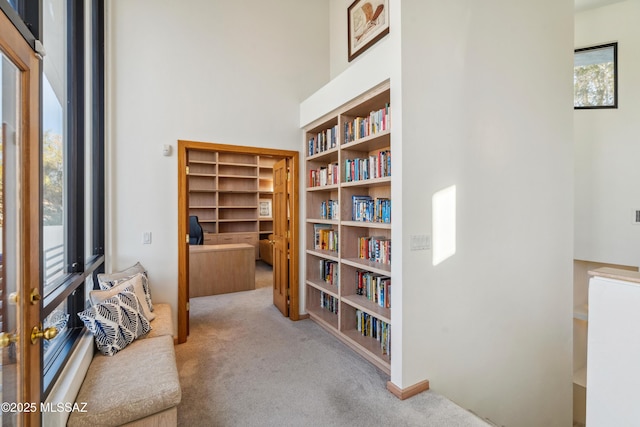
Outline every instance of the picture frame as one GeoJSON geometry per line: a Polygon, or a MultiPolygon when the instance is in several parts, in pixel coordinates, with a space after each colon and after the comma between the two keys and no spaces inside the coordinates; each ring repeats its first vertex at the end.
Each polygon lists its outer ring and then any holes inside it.
{"type": "Polygon", "coordinates": [[[259,217],[262,218],[271,218],[272,216],[272,204],[271,200],[265,199],[260,199],[259,202],[259,217]]]}
{"type": "Polygon", "coordinates": [[[389,33],[390,29],[389,20],[389,0],[355,0],[348,8],[347,14],[348,22],[348,61],[350,62],[389,33]]]}
{"type": "Polygon", "coordinates": [[[574,54],[574,109],[591,109],[618,108],[618,74],[617,53],[618,42],[575,49],[574,54]]]}

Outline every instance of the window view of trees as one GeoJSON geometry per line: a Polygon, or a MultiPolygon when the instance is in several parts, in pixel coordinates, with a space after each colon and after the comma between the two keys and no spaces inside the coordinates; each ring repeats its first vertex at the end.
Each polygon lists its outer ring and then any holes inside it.
{"type": "Polygon", "coordinates": [[[579,108],[596,108],[617,107],[616,75],[617,71],[616,60],[616,44],[576,50],[574,60],[574,107],[579,108]]]}
{"type": "Polygon", "coordinates": [[[64,180],[63,159],[62,136],[49,130],[44,133],[43,140],[43,222],[44,226],[63,225],[63,184],[64,180]]]}

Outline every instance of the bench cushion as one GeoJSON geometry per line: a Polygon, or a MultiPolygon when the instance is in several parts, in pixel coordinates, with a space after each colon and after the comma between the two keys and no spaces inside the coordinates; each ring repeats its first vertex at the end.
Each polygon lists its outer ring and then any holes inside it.
{"type": "Polygon", "coordinates": [[[111,357],[97,354],[92,361],[75,402],[86,402],[86,412],[73,412],[68,419],[68,426],[116,426],[131,422],[179,405],[181,398],[181,392],[172,335],[166,335],[135,341],[122,351],[111,357]]]}
{"type": "Polygon", "coordinates": [[[154,306],[154,314],[156,315],[155,319],[151,323],[151,331],[147,334],[140,337],[137,339],[144,339],[167,335],[173,337],[173,322],[171,306],[165,303],[156,303],[154,306]]]}

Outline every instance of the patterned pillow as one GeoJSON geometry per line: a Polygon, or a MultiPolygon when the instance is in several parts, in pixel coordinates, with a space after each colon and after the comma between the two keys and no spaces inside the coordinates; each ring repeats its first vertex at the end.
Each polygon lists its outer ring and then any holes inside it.
{"type": "Polygon", "coordinates": [[[128,279],[124,279],[120,281],[114,286],[106,290],[96,290],[90,291],[89,296],[90,303],[93,305],[98,304],[107,299],[123,291],[127,287],[132,286],[137,298],[141,302],[140,307],[143,314],[149,321],[153,321],[156,316],[149,308],[147,303],[141,303],[146,300],[146,294],[144,291],[144,283],[145,277],[143,273],[139,273],[128,279]]]}
{"type": "Polygon", "coordinates": [[[128,279],[142,272],[143,276],[143,286],[145,294],[145,300],[148,305],[150,311],[154,310],[151,296],[149,283],[146,269],[142,265],[139,261],[136,264],[124,270],[108,274],[98,274],[97,276],[100,289],[107,290],[128,279]]]}
{"type": "Polygon", "coordinates": [[[135,295],[132,286],[114,296],[77,314],[94,336],[96,344],[100,352],[108,356],[112,356],[139,337],[151,331],[151,325],[140,310],[141,304],[135,295]]]}

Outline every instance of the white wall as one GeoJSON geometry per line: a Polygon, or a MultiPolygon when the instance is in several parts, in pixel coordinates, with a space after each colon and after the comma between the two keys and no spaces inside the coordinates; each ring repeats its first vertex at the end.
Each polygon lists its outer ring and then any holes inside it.
{"type": "Polygon", "coordinates": [[[637,24],[640,14],[640,1],[630,0],[624,2],[582,12],[575,15],[575,47],[583,47],[617,41],[619,78],[618,83],[619,109],[579,110],[574,111],[576,169],[575,202],[576,215],[575,228],[575,259],[638,266],[640,262],[640,225],[632,225],[632,211],[640,209],[640,193],[637,186],[640,181],[640,168],[637,163],[640,158],[640,120],[640,37],[640,28],[637,24]]]}
{"type": "Polygon", "coordinates": [[[299,103],[329,79],[328,3],[322,2],[302,2],[294,0],[253,1],[167,0],[108,1],[107,47],[108,153],[108,251],[112,269],[126,268],[139,260],[149,271],[154,300],[172,303],[175,317],[177,313],[177,156],[164,157],[160,154],[164,143],[176,147],[178,139],[293,150],[300,150],[299,103]],[[152,245],[142,245],[143,231],[152,231],[152,245]]]}
{"type": "Polygon", "coordinates": [[[393,169],[402,172],[404,197],[402,206],[403,236],[402,278],[403,288],[403,385],[429,378],[432,389],[500,425],[537,426],[571,426],[572,360],[572,324],[573,192],[572,100],[573,0],[541,0],[536,2],[403,0],[402,5],[402,129],[403,161],[393,169]],[[451,185],[457,186],[457,250],[454,256],[433,268],[429,251],[409,251],[407,235],[431,233],[431,198],[434,193],[451,185]]]}

